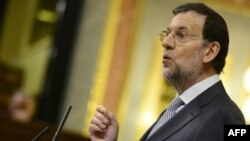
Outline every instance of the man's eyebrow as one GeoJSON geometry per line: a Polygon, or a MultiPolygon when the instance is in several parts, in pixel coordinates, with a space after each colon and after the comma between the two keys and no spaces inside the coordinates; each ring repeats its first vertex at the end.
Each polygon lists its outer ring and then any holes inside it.
{"type": "Polygon", "coordinates": [[[176,29],[178,30],[188,30],[188,27],[184,26],[181,26],[176,29]]]}
{"type": "Polygon", "coordinates": [[[185,26],[181,26],[179,27],[171,29],[172,28],[168,27],[167,26],[166,31],[178,31],[185,30],[189,30],[189,28],[185,26]]]}

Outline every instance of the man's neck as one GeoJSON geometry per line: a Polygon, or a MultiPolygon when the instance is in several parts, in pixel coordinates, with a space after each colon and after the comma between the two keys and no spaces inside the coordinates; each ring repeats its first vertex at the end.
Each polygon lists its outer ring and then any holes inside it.
{"type": "Polygon", "coordinates": [[[172,81],[170,82],[179,94],[183,93],[186,90],[192,86],[209,77],[217,73],[213,72],[210,72],[212,73],[202,73],[201,75],[194,77],[196,76],[189,77],[191,76],[184,78],[174,81],[172,81]]]}

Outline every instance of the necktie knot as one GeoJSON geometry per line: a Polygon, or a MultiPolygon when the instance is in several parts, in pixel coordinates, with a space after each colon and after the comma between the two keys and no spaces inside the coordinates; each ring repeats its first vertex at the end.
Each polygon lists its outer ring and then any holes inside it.
{"type": "Polygon", "coordinates": [[[166,115],[168,115],[168,117],[166,118],[170,119],[175,113],[178,108],[182,105],[184,105],[184,102],[178,97],[176,97],[171,103],[166,112],[166,113],[170,113],[166,115]]]}

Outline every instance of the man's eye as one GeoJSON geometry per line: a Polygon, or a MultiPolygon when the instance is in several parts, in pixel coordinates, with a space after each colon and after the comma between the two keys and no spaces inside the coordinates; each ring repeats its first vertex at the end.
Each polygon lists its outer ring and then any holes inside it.
{"type": "Polygon", "coordinates": [[[180,38],[184,39],[187,38],[187,33],[185,32],[177,32],[176,35],[180,38]]]}

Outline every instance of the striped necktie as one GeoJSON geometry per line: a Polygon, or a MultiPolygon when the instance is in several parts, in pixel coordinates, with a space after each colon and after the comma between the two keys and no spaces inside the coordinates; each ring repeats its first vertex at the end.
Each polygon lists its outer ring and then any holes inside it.
{"type": "Polygon", "coordinates": [[[171,103],[170,105],[160,118],[156,124],[154,126],[148,136],[149,137],[156,131],[165,123],[176,114],[176,110],[182,105],[184,105],[184,102],[178,97],[176,97],[171,103]]]}

